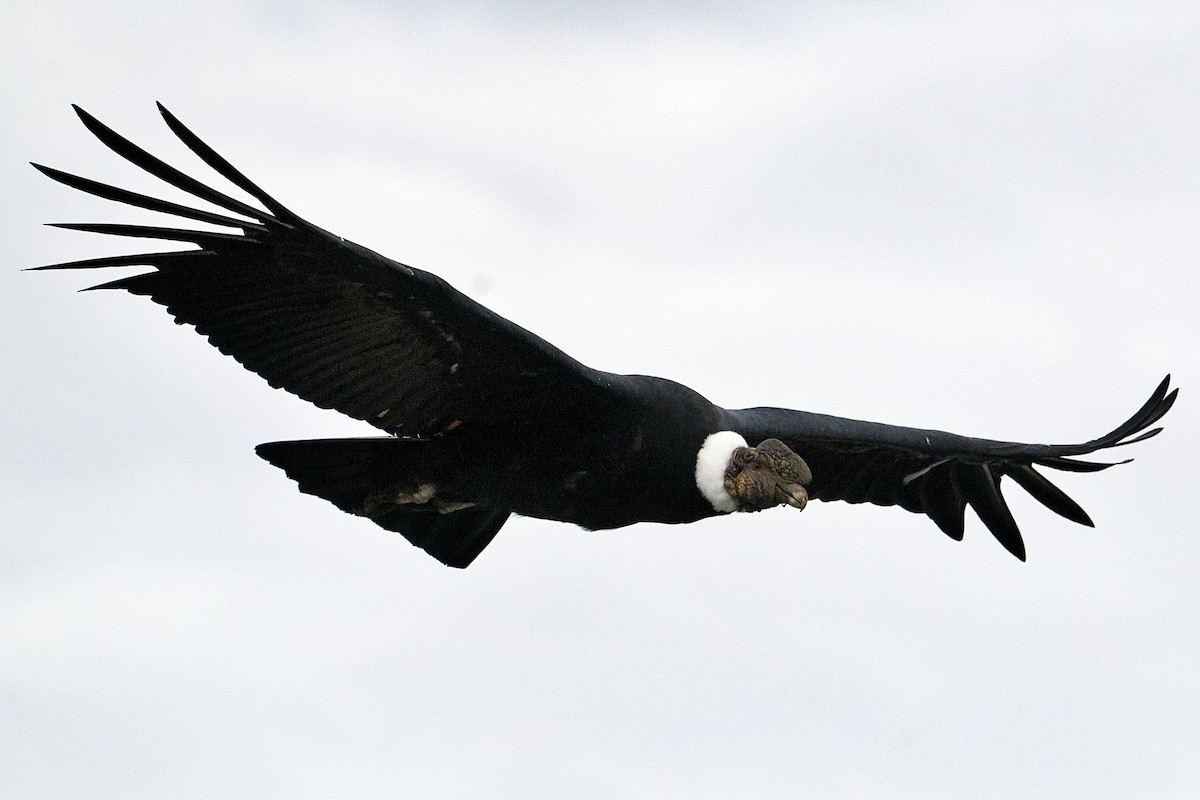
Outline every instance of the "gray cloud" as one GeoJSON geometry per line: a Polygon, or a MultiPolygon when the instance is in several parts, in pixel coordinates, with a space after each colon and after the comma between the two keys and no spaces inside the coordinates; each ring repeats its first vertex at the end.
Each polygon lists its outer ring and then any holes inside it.
{"type": "Polygon", "coordinates": [[[1196,572],[1200,556],[1187,477],[1199,436],[1188,393],[1197,384],[1197,60],[1200,20],[1188,3],[845,5],[758,6],[463,4],[178,4],[170,10],[130,2],[4,9],[4,29],[21,32],[0,55],[6,270],[0,271],[0,388],[6,456],[0,478],[0,773],[13,796],[788,797],[1180,797],[1196,791],[1192,755],[1200,744],[1196,572]],[[1087,531],[1014,498],[1031,556],[1017,565],[971,519],[962,544],[900,510],[825,505],[675,528],[645,525],[598,535],[528,519],[512,524],[467,573],[447,571],[401,540],[299,493],[251,450],[261,440],[363,434],[362,427],[273,390],[137,297],[74,293],[90,275],[18,273],[18,268],[108,252],[99,238],[36,227],[40,222],[140,218],[54,186],[24,165],[28,159],[157,192],[86,135],[66,105],[75,101],[177,165],[196,165],[156,119],[158,98],[271,192],[322,226],[440,275],[597,368],[672,376],[727,406],[773,404],[1026,441],[1088,439],[1123,419],[1169,369],[1185,392],[1162,437],[1135,448],[1135,464],[1062,482],[1098,522],[1087,531]],[[747,318],[773,330],[774,345],[747,352],[741,337],[747,318]]]}

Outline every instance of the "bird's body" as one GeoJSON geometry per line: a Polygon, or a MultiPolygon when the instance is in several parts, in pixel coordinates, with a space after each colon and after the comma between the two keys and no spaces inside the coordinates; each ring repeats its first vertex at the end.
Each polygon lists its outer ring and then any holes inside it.
{"type": "Polygon", "coordinates": [[[46,268],[88,268],[149,264],[157,270],[102,285],[148,296],[273,385],[376,426],[388,436],[260,444],[257,452],[297,481],[301,489],[402,534],[445,563],[461,567],[471,562],[513,514],[573,523],[589,529],[617,528],[639,522],[685,523],[720,514],[787,504],[802,509],[809,498],[894,505],[927,515],[952,538],[961,538],[968,504],[1007,549],[1023,559],[1025,546],[1000,492],[1000,479],[1010,477],[1052,511],[1089,526],[1088,515],[1033,467],[1092,472],[1111,464],[1078,461],[1075,456],[1147,438],[1176,398],[1165,380],[1134,417],[1105,436],[1078,445],[1031,445],[987,440],[777,408],[726,410],[676,382],[595,371],[457,291],[435,275],[402,264],[313,226],[263,192],[162,108],[167,124],[206,163],[265,206],[266,211],[225,195],[160,161],[77,109],[86,126],[111,149],[154,175],[237,216],[180,206],[39,166],[50,178],[101,197],[217,226],[233,232],[123,225],[68,224],[63,227],[114,235],[190,242],[200,249],[86,260],[46,268]]]}
{"type": "MultiPolygon", "coordinates": [[[[718,513],[700,494],[695,481],[696,456],[707,436],[720,429],[721,410],[686,388],[661,379],[595,373],[607,401],[583,406],[568,404],[534,421],[473,425],[465,423],[444,435],[422,438],[361,440],[365,448],[379,442],[380,458],[404,468],[406,484],[436,486],[437,498],[448,503],[507,508],[517,514],[578,524],[589,529],[611,529],[642,521],[685,524],[718,513]]],[[[268,460],[281,459],[288,448],[303,449],[308,442],[284,442],[259,447],[268,460]]]]}

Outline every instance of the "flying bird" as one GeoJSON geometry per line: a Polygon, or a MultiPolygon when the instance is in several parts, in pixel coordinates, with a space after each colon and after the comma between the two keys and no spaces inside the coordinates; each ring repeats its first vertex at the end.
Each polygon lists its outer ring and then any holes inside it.
{"type": "Polygon", "coordinates": [[[75,106],[82,123],[108,148],[157,178],[221,209],[221,213],[169,202],[35,164],[36,169],[62,184],[106,199],[202,223],[218,230],[117,224],[61,223],[57,227],[120,236],[190,243],[196,248],[59,263],[35,269],[85,269],[141,265],[155,270],[91,287],[145,295],[273,386],[375,426],[387,436],[265,443],[255,450],[309,493],[404,537],[450,567],[467,567],[514,514],[573,523],[588,529],[613,529],[640,522],[681,523],[784,505],[802,510],[811,499],[895,506],[928,516],[947,536],[962,539],[967,505],[1007,551],[1024,561],[1025,544],[1000,488],[1007,477],[1049,509],[1072,521],[1092,527],[1088,514],[1036,468],[1090,473],[1115,465],[1077,457],[1150,438],[1176,398],[1167,376],[1138,411],[1109,433],[1081,444],[1051,445],[1004,442],[779,408],[724,409],[679,383],[658,377],[612,374],[585,366],[556,347],[465,296],[436,275],[399,263],[315,226],[265,193],[159,104],[166,125],[194,154],[262,207],[223,193],[169,165],[75,106]]]}

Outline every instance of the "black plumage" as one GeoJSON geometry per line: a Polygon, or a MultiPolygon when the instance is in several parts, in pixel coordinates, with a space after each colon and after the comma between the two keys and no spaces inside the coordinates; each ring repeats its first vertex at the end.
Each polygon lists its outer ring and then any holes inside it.
{"type": "Polygon", "coordinates": [[[445,563],[463,568],[475,558],[513,513],[570,522],[597,530],[641,522],[686,523],[723,512],[699,486],[698,454],[713,433],[732,430],[752,452],[798,455],[812,473],[789,483],[791,489],[752,503],[737,493],[732,459],[723,485],[739,511],[786,503],[803,507],[804,488],[812,499],[893,505],[929,516],[945,534],[961,540],[968,505],[1005,548],[1023,560],[1024,542],[1000,489],[1007,476],[1050,510],[1090,527],[1088,514],[1034,467],[1083,472],[1104,469],[1112,463],[1079,461],[1078,456],[1148,438],[1177,396],[1165,379],[1131,419],[1105,436],[1074,446],[1000,442],[777,408],[723,410],[684,386],[657,377],[616,375],[588,368],[538,337],[476,303],[436,276],[391,260],[302,220],[260,189],[159,105],[167,125],[198,157],[264,208],[221,193],[154,157],[76,107],[80,120],[109,148],[156,177],[229,213],[193,209],[34,164],[51,179],[99,197],[226,229],[222,231],[118,224],[62,224],[58,227],[112,235],[191,243],[198,249],[81,260],[37,269],[76,269],[144,265],[155,270],[95,286],[148,296],[270,384],[380,428],[388,437],[268,443],[258,453],[287,472],[303,490],[400,533],[445,563]]]}

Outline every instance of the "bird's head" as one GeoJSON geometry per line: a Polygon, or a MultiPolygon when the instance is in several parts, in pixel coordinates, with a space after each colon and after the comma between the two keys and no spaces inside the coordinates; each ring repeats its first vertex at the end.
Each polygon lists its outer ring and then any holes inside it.
{"type": "Polygon", "coordinates": [[[724,475],[724,489],[737,503],[739,511],[758,511],[784,504],[803,510],[809,497],[804,486],[812,480],[811,472],[804,460],[779,440],[771,438],[763,441],[756,447],[738,447],[730,456],[724,475]]]}

